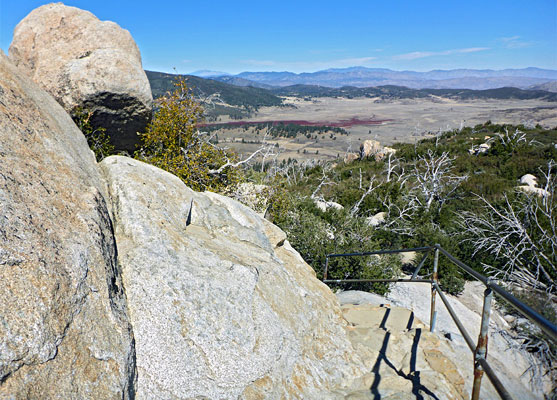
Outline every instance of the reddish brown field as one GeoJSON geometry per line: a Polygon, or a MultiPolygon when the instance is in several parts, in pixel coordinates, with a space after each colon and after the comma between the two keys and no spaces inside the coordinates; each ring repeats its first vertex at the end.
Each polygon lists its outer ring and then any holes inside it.
{"type": "Polygon", "coordinates": [[[288,125],[288,124],[304,126],[317,126],[340,127],[344,128],[347,127],[351,127],[357,125],[379,125],[383,123],[394,121],[391,119],[385,119],[381,120],[373,119],[366,119],[352,118],[347,120],[331,121],[318,121],[296,120],[282,120],[260,121],[232,121],[224,123],[214,123],[198,124],[198,127],[219,126],[250,126],[262,124],[268,124],[275,126],[279,124],[288,125]]]}

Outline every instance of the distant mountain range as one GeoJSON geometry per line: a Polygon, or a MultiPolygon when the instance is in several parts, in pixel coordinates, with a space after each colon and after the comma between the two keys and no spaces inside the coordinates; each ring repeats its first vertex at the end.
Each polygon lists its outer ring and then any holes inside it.
{"type": "MultiPolygon", "coordinates": [[[[488,99],[540,99],[550,102],[557,102],[557,93],[550,91],[556,89],[555,81],[551,81],[540,86],[531,87],[527,90],[511,87],[496,88],[483,90],[463,89],[418,89],[392,85],[386,85],[367,87],[344,86],[335,88],[317,85],[308,85],[300,84],[285,86],[270,86],[257,82],[262,87],[246,84],[252,81],[233,76],[221,77],[217,80],[188,75],[182,75],[196,96],[204,102],[209,114],[213,116],[224,115],[229,115],[233,118],[242,118],[248,116],[260,107],[269,106],[280,106],[284,104],[281,96],[310,97],[337,97],[352,98],[365,97],[386,100],[427,98],[435,99],[439,97],[461,100],[488,99]]],[[[154,98],[160,97],[173,89],[177,75],[151,71],[146,71],[154,98]]]]}
{"type": "Polygon", "coordinates": [[[557,81],[551,81],[543,84],[535,85],[529,88],[531,90],[543,90],[545,91],[557,93],[557,81]]]}
{"type": "Polygon", "coordinates": [[[513,87],[525,89],[557,80],[557,70],[542,69],[533,67],[520,69],[488,70],[463,69],[447,70],[434,70],[426,72],[406,71],[397,71],[380,68],[351,67],[330,69],[309,73],[273,72],[243,72],[236,75],[222,74],[212,71],[198,71],[192,74],[240,86],[249,86],[265,88],[290,86],[295,85],[315,85],[336,88],[345,86],[362,87],[372,87],[390,85],[403,86],[415,89],[470,89],[481,90],[505,87],[513,87]]]}
{"type": "Polygon", "coordinates": [[[266,89],[272,89],[280,86],[275,86],[259,82],[254,81],[239,77],[235,76],[219,76],[217,77],[208,77],[207,79],[217,80],[221,82],[227,83],[232,85],[244,87],[248,86],[266,89]]]}

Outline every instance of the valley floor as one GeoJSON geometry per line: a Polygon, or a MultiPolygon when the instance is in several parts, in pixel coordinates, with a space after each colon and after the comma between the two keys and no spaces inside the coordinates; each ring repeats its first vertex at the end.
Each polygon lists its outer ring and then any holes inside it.
{"type": "MultiPolygon", "coordinates": [[[[487,100],[459,101],[445,98],[427,99],[384,100],[376,98],[322,98],[304,99],[287,97],[284,102],[291,107],[263,107],[248,120],[253,121],[299,120],[336,122],[353,118],[381,120],[391,120],[378,125],[356,125],[345,128],[350,135],[335,135],[335,140],[326,134],[309,139],[300,134],[295,138],[271,138],[269,142],[278,144],[280,151],[280,159],[294,158],[301,159],[315,158],[324,159],[333,159],[338,156],[342,157],[347,151],[357,151],[361,142],[367,139],[376,139],[384,145],[390,145],[396,142],[414,142],[439,132],[486,122],[533,125],[539,124],[545,127],[557,127],[557,104],[540,100],[487,100]]],[[[220,143],[246,155],[260,146],[257,142],[263,140],[263,133],[257,135],[254,128],[239,128],[218,131],[220,143]]],[[[232,121],[227,117],[221,117],[219,122],[232,121]]]]}

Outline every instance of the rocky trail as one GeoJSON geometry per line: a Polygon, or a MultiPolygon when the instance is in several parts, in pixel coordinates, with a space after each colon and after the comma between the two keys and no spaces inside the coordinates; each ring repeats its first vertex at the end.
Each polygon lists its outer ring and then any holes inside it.
{"type": "Polygon", "coordinates": [[[407,309],[386,304],[380,306],[346,304],[342,307],[343,315],[349,324],[347,328],[349,340],[369,366],[370,372],[362,377],[359,382],[363,388],[353,388],[344,394],[346,399],[444,399],[461,399],[470,398],[465,386],[465,381],[454,362],[449,355],[452,351],[449,344],[434,333],[430,333],[428,328],[423,322],[416,318],[413,312],[407,309]]]}
{"type": "MultiPolygon", "coordinates": [[[[134,93],[136,107],[121,118],[119,127],[129,128],[128,118],[145,124],[145,108],[150,113],[151,100],[145,89],[143,74],[129,80],[139,86],[100,87],[99,76],[119,75],[125,82],[131,75],[110,62],[80,65],[92,56],[122,58],[141,71],[138,47],[115,23],[102,23],[89,13],[60,3],[41,7],[18,26],[9,58],[0,51],[0,399],[139,399],[255,399],[461,399],[469,397],[473,358],[445,314],[439,312],[437,333],[430,333],[423,322],[429,309],[429,286],[394,286],[386,299],[366,292],[333,293],[289,243],[283,231],[241,203],[216,193],[193,191],[177,177],[151,165],[123,156],[110,156],[98,164],[83,135],[70,117],[65,99],[79,93],[71,82],[89,89],[80,101],[105,100],[94,93],[134,93]],[[78,27],[98,28],[97,39],[118,31],[127,41],[132,56],[123,56],[116,44],[74,40],[83,36],[78,27]],[[60,75],[48,63],[53,53],[70,54],[69,49],[80,50],[54,66],[68,73],[60,75]],[[35,41],[54,46],[53,50],[34,45],[35,41]]],[[[494,317],[490,360],[516,399],[543,398],[543,387],[531,387],[524,375],[531,361],[509,347],[498,333],[505,321],[494,317]]],[[[477,305],[475,291],[464,300],[452,299],[474,336],[480,317],[465,304],[477,305]]],[[[497,398],[487,381],[482,398],[497,398]]],[[[114,128],[124,144],[129,132],[114,128]]]]}

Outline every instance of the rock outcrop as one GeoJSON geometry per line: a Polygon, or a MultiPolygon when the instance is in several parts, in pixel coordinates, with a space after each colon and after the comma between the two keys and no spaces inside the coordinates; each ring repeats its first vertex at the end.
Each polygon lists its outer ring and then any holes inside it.
{"type": "Polygon", "coordinates": [[[383,159],[390,154],[396,154],[396,149],[391,148],[382,146],[380,142],[375,140],[365,140],[360,146],[359,155],[359,159],[364,159],[371,156],[374,156],[375,160],[379,161],[383,159]]]}
{"type": "Polygon", "coordinates": [[[133,338],[128,320],[122,283],[116,262],[115,246],[110,217],[103,195],[104,187],[92,154],[83,136],[69,116],[54,99],[17,70],[0,50],[0,399],[119,399],[132,397],[135,378],[133,338]]]}
{"type": "Polygon", "coordinates": [[[363,373],[363,367],[348,340],[344,328],[345,324],[335,297],[327,287],[315,278],[315,273],[290,246],[281,230],[236,201],[210,192],[196,193],[176,177],[155,167],[125,157],[111,156],[102,161],[101,165],[108,183],[115,224],[115,231],[130,316],[136,341],[138,376],[137,399],[239,398],[250,399],[277,399],[296,398],[319,399],[333,398],[332,391],[363,373]]]}
{"type": "Polygon", "coordinates": [[[528,193],[532,193],[540,197],[546,197],[552,194],[545,189],[537,187],[538,181],[536,177],[530,174],[526,174],[520,178],[520,183],[523,185],[518,186],[518,189],[524,192],[528,193]]]}
{"type": "Polygon", "coordinates": [[[70,113],[77,105],[93,112],[91,122],[94,127],[105,127],[117,149],[133,151],[138,140],[137,132],[142,132],[151,117],[152,107],[152,96],[148,80],[142,68],[140,53],[136,44],[128,31],[121,28],[114,22],[99,20],[89,12],[57,3],[42,6],[34,10],[17,25],[14,31],[14,37],[9,50],[9,56],[14,63],[50,94],[70,113]]]}
{"type": "Polygon", "coordinates": [[[360,146],[360,159],[363,159],[372,155],[374,155],[380,151],[382,147],[379,141],[373,140],[365,140],[360,146]]]}
{"type": "Polygon", "coordinates": [[[382,146],[380,142],[375,140],[365,140],[360,146],[358,153],[347,153],[344,157],[344,162],[348,164],[357,160],[363,160],[369,157],[373,156],[376,161],[379,161],[396,153],[396,149],[384,146],[382,146]]]}

